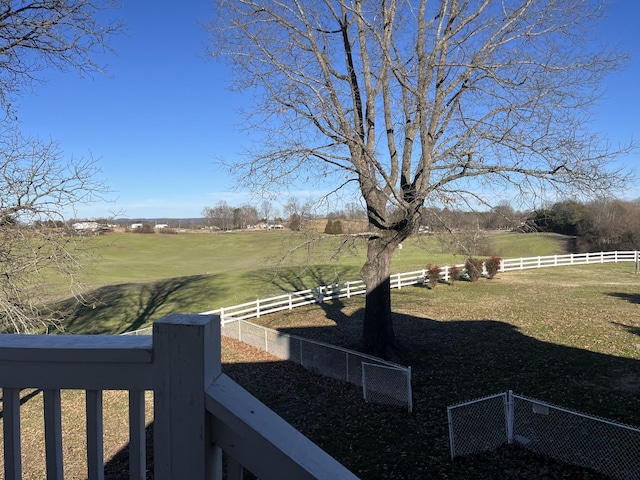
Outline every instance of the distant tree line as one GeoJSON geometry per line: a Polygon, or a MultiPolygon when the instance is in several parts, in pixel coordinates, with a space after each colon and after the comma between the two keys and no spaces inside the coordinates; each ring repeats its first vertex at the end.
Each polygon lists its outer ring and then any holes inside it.
{"type": "MultiPolygon", "coordinates": [[[[446,208],[423,207],[420,231],[434,233],[456,233],[456,242],[465,245],[464,250],[480,254],[489,247],[485,237],[480,233],[492,230],[502,230],[528,232],[551,232],[573,237],[573,250],[579,252],[609,250],[640,250],[640,199],[631,201],[614,199],[603,199],[587,202],[569,199],[557,202],[533,211],[518,211],[505,202],[487,211],[464,211],[446,208]]],[[[356,203],[348,204],[342,208],[320,214],[315,213],[311,203],[302,203],[292,196],[283,207],[282,214],[267,200],[257,207],[247,204],[237,207],[231,206],[222,200],[216,206],[203,209],[203,222],[208,226],[224,230],[245,228],[260,223],[281,223],[291,230],[298,231],[304,228],[304,224],[310,220],[327,219],[325,233],[342,235],[344,222],[362,220],[366,218],[364,210],[356,203]]],[[[444,235],[442,241],[451,243],[444,235]]]]}
{"type": "Polygon", "coordinates": [[[622,250],[635,250],[640,249],[640,200],[628,201],[613,199],[603,199],[586,203],[570,200],[561,201],[533,213],[527,221],[527,227],[544,232],[554,232],[575,237],[575,248],[576,252],[622,250]]]}
{"type": "MultiPolygon", "coordinates": [[[[203,220],[207,226],[222,230],[231,230],[242,229],[259,224],[264,224],[268,225],[281,224],[294,231],[299,231],[303,229],[306,222],[313,220],[327,218],[332,222],[343,220],[353,221],[358,220],[366,220],[366,213],[363,208],[354,202],[345,204],[342,208],[319,214],[317,210],[318,206],[311,201],[303,202],[295,197],[289,197],[282,207],[282,212],[268,200],[264,200],[257,206],[246,204],[236,207],[230,205],[225,201],[220,201],[213,207],[205,207],[202,211],[203,220]]],[[[333,228],[330,233],[342,233],[333,228]]]]}

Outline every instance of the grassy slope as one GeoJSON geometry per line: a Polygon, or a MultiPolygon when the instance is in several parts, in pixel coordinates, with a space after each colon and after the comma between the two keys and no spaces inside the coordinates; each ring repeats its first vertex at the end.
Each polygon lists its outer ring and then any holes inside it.
{"type": "MultiPolygon", "coordinates": [[[[343,244],[341,238],[331,238],[309,248],[297,248],[306,238],[286,231],[226,234],[172,235],[118,234],[85,239],[98,247],[98,260],[90,266],[85,282],[93,289],[87,306],[80,306],[69,300],[66,305],[70,313],[64,329],[69,333],[118,333],[143,327],[168,314],[178,312],[200,312],[330,283],[357,279],[365,254],[365,244],[343,244]],[[339,245],[345,252],[336,259],[333,255],[339,245]],[[283,262],[283,252],[293,252],[283,262]]],[[[419,270],[429,263],[464,263],[464,257],[441,252],[438,242],[431,236],[409,239],[394,256],[393,272],[419,270]]],[[[509,252],[520,250],[519,256],[529,256],[530,244],[536,245],[537,254],[563,253],[563,240],[550,236],[539,236],[532,242],[527,235],[502,235],[499,239],[499,250],[509,252]]]]}

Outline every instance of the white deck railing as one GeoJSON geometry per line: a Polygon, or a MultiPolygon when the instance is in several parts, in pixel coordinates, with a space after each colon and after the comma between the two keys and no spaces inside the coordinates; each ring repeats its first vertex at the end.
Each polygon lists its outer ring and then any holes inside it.
{"type": "Polygon", "coordinates": [[[86,390],[87,459],[89,479],[104,479],[103,455],[102,390],[126,390],[130,392],[130,436],[129,451],[130,479],[146,479],[144,390],[154,390],[154,476],[155,480],[184,479],[222,479],[222,454],[227,456],[226,479],[240,480],[245,468],[263,480],[288,478],[305,479],[357,479],[353,474],[221,372],[220,353],[220,321],[218,317],[198,315],[172,315],[154,323],[153,336],[80,336],[0,335],[0,386],[3,390],[4,450],[5,480],[22,479],[20,411],[20,388],[43,389],[44,403],[45,453],[47,478],[63,480],[63,444],[60,389],[86,390]]]}

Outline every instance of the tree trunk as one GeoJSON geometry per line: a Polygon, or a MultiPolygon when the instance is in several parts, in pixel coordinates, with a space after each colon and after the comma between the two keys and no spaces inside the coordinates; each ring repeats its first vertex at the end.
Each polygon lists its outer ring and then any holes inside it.
{"type": "Polygon", "coordinates": [[[363,326],[363,348],[366,353],[387,359],[394,356],[395,338],[391,313],[391,293],[390,278],[392,257],[399,240],[393,236],[376,236],[369,239],[367,250],[367,259],[361,271],[361,276],[366,286],[365,312],[363,326]]]}

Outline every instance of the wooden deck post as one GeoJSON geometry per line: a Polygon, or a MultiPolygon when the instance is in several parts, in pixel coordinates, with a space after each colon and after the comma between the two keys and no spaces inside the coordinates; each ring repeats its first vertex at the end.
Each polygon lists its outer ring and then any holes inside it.
{"type": "Polygon", "coordinates": [[[221,373],[220,340],[220,317],[211,315],[190,315],[172,314],[154,323],[153,329],[154,383],[154,474],[156,480],[168,480],[189,479],[200,480],[221,478],[217,459],[218,455],[210,439],[209,423],[205,403],[205,390],[221,373]]]}

